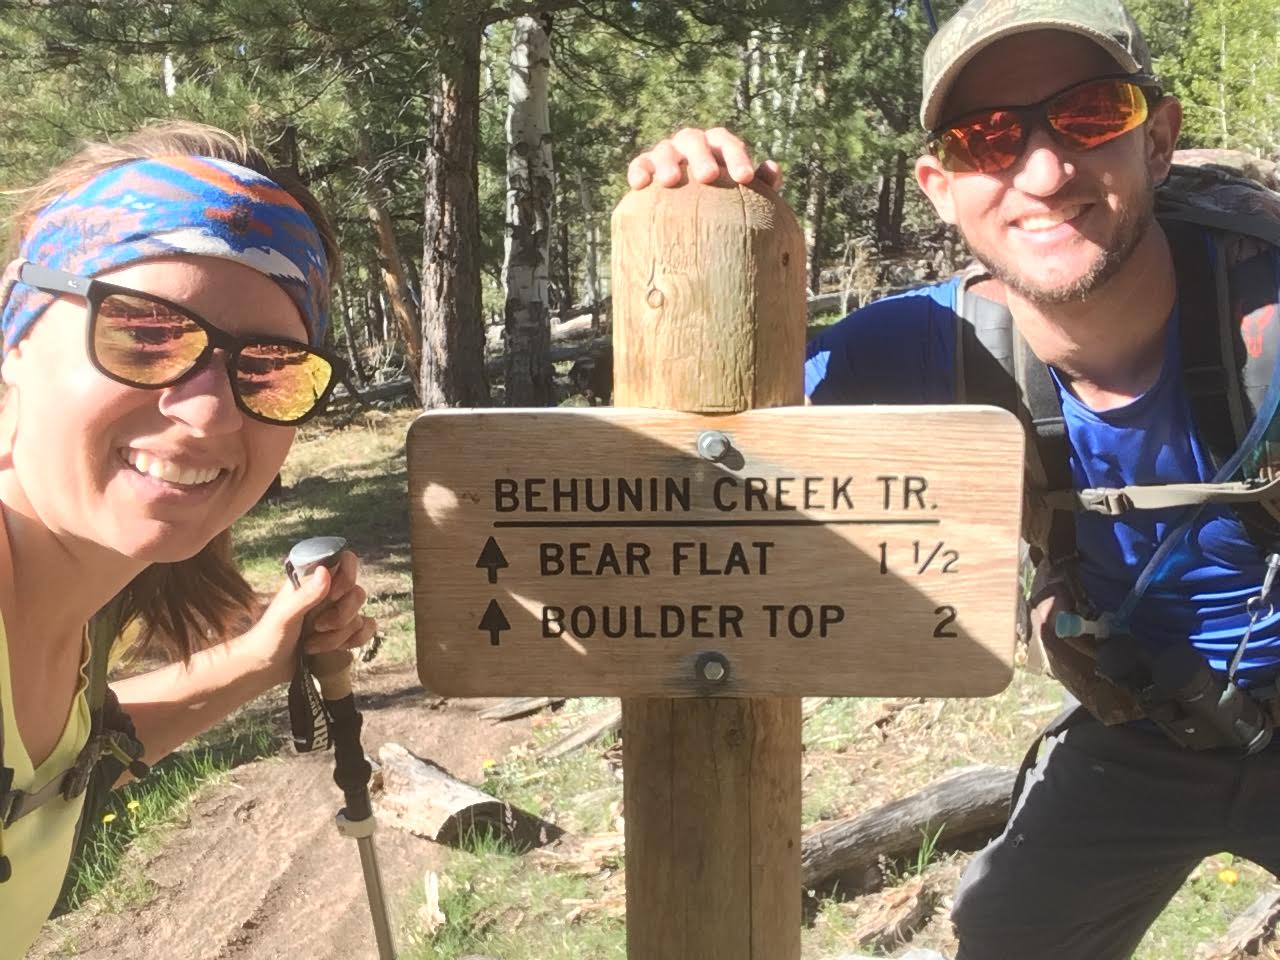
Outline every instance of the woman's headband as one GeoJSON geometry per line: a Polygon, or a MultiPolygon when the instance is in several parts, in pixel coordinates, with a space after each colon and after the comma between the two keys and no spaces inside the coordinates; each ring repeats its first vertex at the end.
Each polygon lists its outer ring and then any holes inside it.
{"type": "MultiPolygon", "coordinates": [[[[188,255],[215,257],[245,264],[277,282],[298,306],[313,345],[322,342],[328,322],[329,292],[328,263],[318,229],[293,196],[264,175],[234,163],[206,157],[174,156],[133,161],[111,168],[55,199],[38,214],[23,237],[18,258],[91,277],[146,259],[188,255]]],[[[0,329],[4,330],[4,351],[20,340],[55,298],[50,294],[15,284],[16,271],[11,264],[0,287],[0,329]]]]}

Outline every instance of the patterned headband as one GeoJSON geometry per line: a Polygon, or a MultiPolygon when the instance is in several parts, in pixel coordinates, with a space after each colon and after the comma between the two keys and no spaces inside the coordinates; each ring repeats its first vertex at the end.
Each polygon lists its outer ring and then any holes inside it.
{"type": "Polygon", "coordinates": [[[133,161],[109,169],[54,200],[39,213],[22,239],[19,260],[8,266],[0,283],[1,324],[5,351],[18,342],[55,299],[51,294],[14,284],[21,259],[91,277],[146,259],[185,255],[215,257],[245,264],[277,282],[297,305],[314,346],[322,342],[328,322],[329,284],[327,259],[317,227],[291,195],[266,176],[232,162],[204,157],[177,156],[133,161]]]}

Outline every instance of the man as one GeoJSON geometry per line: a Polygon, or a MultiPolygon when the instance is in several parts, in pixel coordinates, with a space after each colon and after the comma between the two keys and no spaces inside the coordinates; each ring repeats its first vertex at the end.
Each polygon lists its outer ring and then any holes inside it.
{"type": "MultiPolygon", "coordinates": [[[[1179,352],[1181,324],[1215,324],[1182,298],[1168,233],[1153,217],[1155,189],[1168,175],[1182,116],[1179,102],[1158,92],[1142,34],[1117,0],[970,0],[933,40],[925,56],[922,125],[932,134],[929,151],[916,162],[917,181],[943,221],[956,225],[987,275],[979,292],[1007,305],[1017,329],[1035,355],[1050,367],[1065,421],[1076,488],[1209,482],[1214,472],[1191,419],[1179,352]]],[[[1005,833],[972,861],[957,895],[954,915],[962,960],[1106,960],[1127,957],[1199,860],[1225,849],[1280,870],[1280,749],[1191,749],[1166,738],[1151,720],[1113,726],[1083,721],[1048,738],[1015,804],[1005,833]]],[[[1209,503],[1190,527],[1187,548],[1164,565],[1128,621],[1144,649],[1193,649],[1221,677],[1254,612],[1240,674],[1242,687],[1273,683],[1280,660],[1280,626],[1275,615],[1256,601],[1266,571],[1264,556],[1230,508],[1209,503]]],[[[956,400],[955,306],[963,278],[954,279],[862,308],[811,344],[805,379],[812,403],[949,402],[956,400]]],[[[1076,517],[1079,574],[1089,601],[1102,611],[1116,612],[1167,535],[1174,514],[1160,510],[1076,517]]],[[[770,161],[755,169],[743,143],[725,130],[683,130],[631,162],[631,187],[677,185],[685,176],[707,183],[726,170],[736,181],[781,184],[781,170],[770,161]]],[[[1036,608],[1043,634],[1072,600],[1058,589],[1036,608]]]]}

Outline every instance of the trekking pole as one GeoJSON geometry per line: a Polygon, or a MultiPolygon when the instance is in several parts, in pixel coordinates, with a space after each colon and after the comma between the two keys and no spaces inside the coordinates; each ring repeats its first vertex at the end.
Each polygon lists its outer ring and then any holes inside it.
{"type": "MultiPolygon", "coordinates": [[[[357,842],[380,960],[395,960],[394,945],[373,838],[375,826],[368,786],[372,770],[360,742],[362,718],[356,707],[350,674],[352,654],[345,649],[309,656],[299,655],[299,667],[290,688],[290,711],[296,747],[302,752],[325,747],[330,739],[335,751],[334,781],[342,791],[345,803],[335,817],[339,833],[357,842]],[[319,683],[322,702],[317,700],[311,676],[319,683]],[[322,736],[315,737],[318,727],[322,736]]],[[[316,537],[296,543],[285,562],[285,571],[295,588],[320,565],[333,569],[347,542],[341,537],[316,537]]],[[[303,638],[310,632],[312,613],[304,619],[303,638]]]]}

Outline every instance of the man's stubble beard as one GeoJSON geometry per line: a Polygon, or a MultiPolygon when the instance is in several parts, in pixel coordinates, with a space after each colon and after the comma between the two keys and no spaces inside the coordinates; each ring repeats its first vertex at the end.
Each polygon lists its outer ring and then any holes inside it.
{"type": "Polygon", "coordinates": [[[1040,287],[1017,275],[1013,270],[986,251],[981,250],[961,231],[969,250],[988,272],[1013,292],[1031,303],[1046,306],[1081,302],[1112,279],[1122,268],[1155,221],[1153,185],[1149,177],[1137,205],[1122,208],[1114,243],[1104,250],[1082,276],[1063,287],[1053,288],[1040,287]]]}

